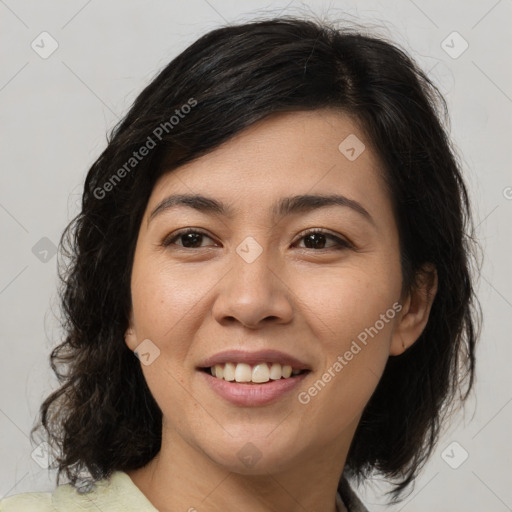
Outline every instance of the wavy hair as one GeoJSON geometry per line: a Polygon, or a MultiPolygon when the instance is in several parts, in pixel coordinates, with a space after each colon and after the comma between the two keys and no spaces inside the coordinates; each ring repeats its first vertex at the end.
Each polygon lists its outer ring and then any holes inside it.
{"type": "Polygon", "coordinates": [[[155,181],[162,175],[213,150],[245,128],[273,113],[331,108],[356,119],[381,160],[383,175],[390,189],[399,231],[403,290],[412,290],[423,264],[434,264],[438,274],[438,288],[427,325],[418,340],[400,356],[390,356],[380,381],[365,408],[348,453],[345,466],[358,483],[375,471],[396,482],[390,494],[395,503],[417,476],[438,441],[441,426],[456,404],[467,399],[473,385],[475,368],[475,344],[479,336],[481,309],[474,292],[473,269],[477,249],[469,200],[460,165],[446,128],[447,106],[442,94],[412,59],[394,43],[359,31],[316,20],[284,16],[217,28],[199,38],[161,70],[136,99],[124,119],[111,131],[106,148],[88,171],[85,181],[80,212],[67,226],[59,242],[59,290],[65,339],[53,349],[49,359],[60,385],[42,402],[39,420],[30,433],[41,430],[56,454],[57,484],[63,473],[78,490],[86,474],[91,482],[107,477],[115,470],[126,471],[144,466],[160,451],[162,414],[145,382],[140,363],[124,342],[131,306],[130,278],[138,229],[155,181]]]}

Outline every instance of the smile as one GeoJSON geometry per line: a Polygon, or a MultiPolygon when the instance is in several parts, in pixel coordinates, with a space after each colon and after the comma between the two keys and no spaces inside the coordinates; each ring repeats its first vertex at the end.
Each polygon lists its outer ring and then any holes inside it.
{"type": "MultiPolygon", "coordinates": [[[[270,379],[270,370],[267,364],[263,363],[267,368],[269,375],[269,379],[265,382],[258,383],[252,382],[252,375],[245,366],[249,366],[252,372],[251,366],[243,364],[242,369],[238,372],[243,372],[247,375],[251,375],[251,381],[238,382],[237,380],[228,381],[223,377],[218,377],[211,374],[210,368],[203,368],[198,373],[204,377],[206,385],[218,396],[235,406],[244,407],[251,407],[267,405],[274,403],[283,398],[293,390],[297,388],[304,379],[312,372],[308,370],[299,370],[298,374],[287,377],[282,377],[282,372],[279,379],[270,379]]],[[[291,370],[285,369],[286,374],[291,370]]],[[[228,365],[228,372],[231,371],[228,365]]],[[[226,365],[217,365],[222,367],[226,365]]],[[[232,363],[225,363],[229,365],[232,363]]],[[[254,365],[257,367],[261,365],[254,365]]]]}
{"type": "Polygon", "coordinates": [[[222,379],[229,382],[260,384],[282,379],[287,379],[305,372],[307,370],[296,369],[289,365],[282,365],[278,363],[270,363],[264,362],[253,365],[242,363],[229,363],[222,364],[217,364],[214,366],[202,369],[217,379],[222,379]]]}

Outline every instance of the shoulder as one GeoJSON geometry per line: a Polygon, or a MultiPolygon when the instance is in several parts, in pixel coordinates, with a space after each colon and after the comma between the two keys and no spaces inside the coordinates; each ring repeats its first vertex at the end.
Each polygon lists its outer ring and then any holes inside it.
{"type": "Polygon", "coordinates": [[[79,492],[69,483],[60,485],[52,492],[43,493],[39,492],[30,492],[10,496],[0,500],[0,512],[70,512],[90,510],[96,512],[100,511],[105,512],[158,512],[125,472],[116,471],[107,478],[94,482],[91,489],[87,492],[79,492]]]}
{"type": "Polygon", "coordinates": [[[39,492],[28,492],[25,493],[9,496],[0,500],[0,512],[54,512],[54,509],[52,505],[52,496],[50,492],[45,493],[39,492]]]}

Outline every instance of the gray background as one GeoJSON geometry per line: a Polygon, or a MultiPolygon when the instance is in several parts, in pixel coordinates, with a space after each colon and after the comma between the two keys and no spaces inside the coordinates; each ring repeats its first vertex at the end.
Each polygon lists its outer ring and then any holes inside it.
{"type": "Polygon", "coordinates": [[[512,449],[509,440],[512,415],[511,356],[512,278],[508,267],[511,252],[512,175],[510,165],[512,110],[512,67],[510,63],[512,0],[452,1],[388,1],[272,2],[212,0],[170,1],[0,1],[1,66],[0,73],[1,136],[0,219],[2,238],[0,277],[0,313],[2,361],[0,375],[0,496],[55,488],[54,473],[44,469],[44,447],[31,446],[28,436],[41,402],[57,384],[48,365],[48,353],[59,340],[56,268],[57,259],[52,253],[66,224],[78,212],[84,175],[106,145],[105,133],[123,116],[136,96],[158,71],[199,36],[225,22],[242,22],[256,15],[319,13],[328,18],[362,22],[404,47],[433,78],[447,98],[451,116],[451,132],[464,167],[475,208],[477,232],[486,253],[479,289],[485,321],[477,356],[478,366],[476,390],[466,408],[444,432],[436,451],[422,473],[411,495],[399,506],[384,508],[381,495],[386,483],[376,480],[357,490],[371,511],[512,511],[512,449]],[[46,30],[59,46],[47,59],[40,54],[51,50],[50,36],[39,36],[46,30]],[[464,39],[449,36],[456,30],[464,39]],[[465,41],[469,46],[460,56],[465,41]],[[470,456],[461,464],[466,451],[470,456]]]}

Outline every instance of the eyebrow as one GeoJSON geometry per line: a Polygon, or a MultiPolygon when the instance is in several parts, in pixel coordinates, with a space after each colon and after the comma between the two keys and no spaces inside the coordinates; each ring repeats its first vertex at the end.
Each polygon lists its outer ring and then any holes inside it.
{"type": "MultiPolygon", "coordinates": [[[[273,205],[271,212],[274,217],[284,217],[292,214],[308,212],[316,209],[334,206],[348,207],[359,214],[375,226],[375,221],[367,210],[358,202],[341,195],[317,195],[305,194],[282,198],[273,205]]],[[[185,206],[206,213],[210,213],[224,216],[230,218],[234,218],[234,210],[229,206],[215,199],[201,195],[183,194],[169,195],[157,205],[148,218],[148,224],[152,219],[166,211],[177,206],[185,206]]]]}

